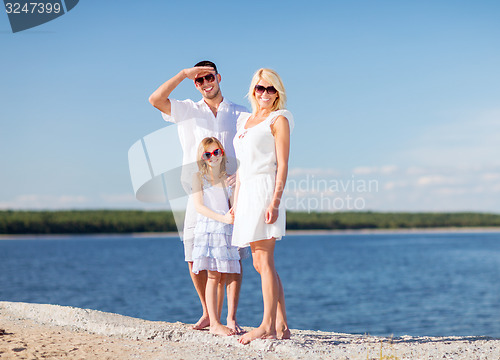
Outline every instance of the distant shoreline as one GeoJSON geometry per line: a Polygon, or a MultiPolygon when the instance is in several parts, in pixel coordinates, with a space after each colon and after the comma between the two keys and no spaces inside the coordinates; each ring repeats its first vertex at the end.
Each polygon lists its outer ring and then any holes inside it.
{"type": "MultiPolygon", "coordinates": [[[[390,234],[398,234],[455,233],[500,233],[500,227],[439,227],[435,228],[410,228],[388,229],[359,229],[311,230],[287,230],[287,236],[314,235],[351,235],[390,234]]],[[[162,237],[171,238],[179,238],[178,232],[139,232],[137,233],[85,233],[77,234],[73,233],[63,234],[0,234],[0,240],[10,240],[58,238],[79,237],[113,237],[150,238],[162,237]]]]}
{"type": "Polygon", "coordinates": [[[369,228],[365,229],[347,229],[325,230],[291,230],[287,231],[287,235],[320,235],[343,234],[405,234],[428,233],[491,233],[500,232],[500,227],[438,227],[434,228],[413,228],[377,229],[373,229],[369,228]]]}
{"type": "MultiPolygon", "coordinates": [[[[100,236],[104,234],[134,234],[134,236],[159,236],[177,236],[177,223],[182,222],[181,218],[177,217],[170,211],[100,210],[42,211],[0,211],[0,236],[18,236],[71,234],[80,235],[84,234],[100,236]]],[[[500,214],[463,212],[459,213],[429,213],[351,212],[338,212],[332,213],[318,212],[302,213],[289,211],[286,217],[286,227],[290,234],[313,234],[382,233],[429,231],[486,231],[482,229],[500,228],[500,214]]]]}

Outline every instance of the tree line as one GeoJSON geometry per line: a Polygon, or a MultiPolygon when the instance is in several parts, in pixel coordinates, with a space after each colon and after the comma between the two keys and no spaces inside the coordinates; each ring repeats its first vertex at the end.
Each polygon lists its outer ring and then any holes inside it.
{"type": "Polygon", "coordinates": [[[348,212],[326,213],[293,213],[287,213],[287,229],[298,229],[302,230],[309,229],[397,229],[424,228],[457,227],[491,227],[500,226],[500,214],[476,213],[463,212],[459,213],[417,213],[399,212],[395,213],[385,212],[348,212]]]}
{"type": "MultiPolygon", "coordinates": [[[[169,211],[111,210],[81,210],[59,211],[21,211],[5,210],[0,212],[0,234],[77,234],[100,233],[168,232],[177,231],[173,213],[169,211]]],[[[326,230],[349,229],[398,229],[452,227],[489,227],[500,226],[500,214],[462,212],[458,213],[398,213],[376,212],[336,212],[332,213],[320,212],[287,212],[287,229],[294,230],[326,230]]]]}
{"type": "Polygon", "coordinates": [[[72,234],[95,233],[121,233],[144,232],[162,232],[177,231],[174,219],[172,212],[166,211],[144,211],[122,210],[88,210],[56,211],[8,211],[0,211],[0,234],[72,234]]]}

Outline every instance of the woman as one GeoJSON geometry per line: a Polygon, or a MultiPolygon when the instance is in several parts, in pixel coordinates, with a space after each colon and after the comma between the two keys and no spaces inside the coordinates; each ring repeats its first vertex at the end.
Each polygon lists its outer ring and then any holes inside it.
{"type": "Polygon", "coordinates": [[[235,217],[232,245],[242,247],[251,246],[254,267],[261,276],[264,310],[261,326],[242,336],[239,340],[241,344],[247,344],[256,338],[273,339],[289,339],[290,335],[286,317],[284,290],[274,264],[274,254],[275,242],[285,234],[286,213],[281,200],[287,177],[290,142],[290,133],[293,126],[293,115],[284,108],[286,101],[286,93],[281,79],[275,71],[268,69],[259,69],[253,76],[248,95],[253,110],[252,114],[242,114],[238,120],[238,130],[234,139],[234,147],[240,164],[237,174],[234,211],[235,217]]]}

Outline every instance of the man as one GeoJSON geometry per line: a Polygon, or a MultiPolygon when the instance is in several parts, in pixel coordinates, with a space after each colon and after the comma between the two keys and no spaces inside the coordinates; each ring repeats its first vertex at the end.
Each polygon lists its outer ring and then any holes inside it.
{"type": "MultiPolygon", "coordinates": [[[[162,112],[163,119],[177,124],[180,142],[183,149],[183,173],[182,177],[185,188],[190,192],[190,182],[192,178],[193,171],[197,171],[196,163],[198,146],[203,138],[213,136],[220,140],[225,149],[227,158],[231,160],[227,168],[229,174],[234,174],[236,170],[236,162],[233,144],[233,139],[236,133],[236,122],[241,112],[247,111],[244,107],[234,104],[223,98],[220,87],[221,76],[218,72],[215,64],[210,61],[201,61],[191,68],[184,69],[160,86],[149,98],[150,103],[162,112]],[[182,101],[168,98],[172,91],[186,78],[194,81],[194,85],[200,92],[203,98],[196,103],[189,99],[182,101]]],[[[197,215],[192,202],[190,198],[186,211],[183,235],[185,254],[185,259],[188,263],[189,270],[192,280],[201,302],[203,314],[199,320],[192,328],[197,329],[202,329],[210,325],[205,298],[205,290],[207,279],[207,272],[203,271],[198,274],[192,272],[193,261],[192,254],[194,243],[194,230],[197,215]]],[[[227,326],[238,333],[242,331],[235,319],[242,279],[242,274],[228,274],[226,281],[228,304],[227,326]]],[[[219,298],[219,310],[221,310],[223,298],[219,298]]],[[[229,180],[234,184],[234,175],[229,180]]],[[[223,290],[218,292],[223,294],[223,290]]]]}

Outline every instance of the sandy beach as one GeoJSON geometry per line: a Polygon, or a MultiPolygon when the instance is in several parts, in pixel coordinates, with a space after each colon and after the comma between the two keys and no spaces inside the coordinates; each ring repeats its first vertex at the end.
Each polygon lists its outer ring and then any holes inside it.
{"type": "Polygon", "coordinates": [[[148,321],[99,311],[54,305],[0,302],[0,358],[5,359],[180,359],[191,360],[210,359],[395,359],[500,359],[500,340],[486,337],[413,337],[407,336],[392,338],[303,330],[292,330],[292,338],[288,340],[257,340],[245,346],[238,343],[237,336],[219,337],[204,331],[192,331],[189,324],[148,321]]]}

